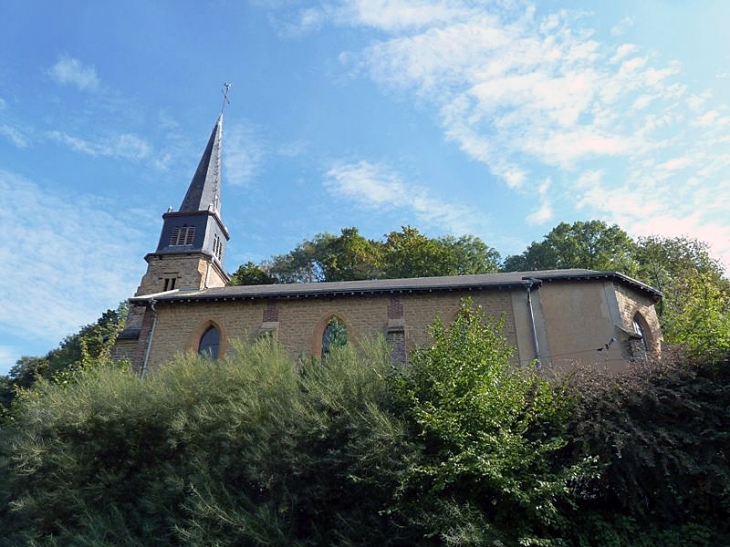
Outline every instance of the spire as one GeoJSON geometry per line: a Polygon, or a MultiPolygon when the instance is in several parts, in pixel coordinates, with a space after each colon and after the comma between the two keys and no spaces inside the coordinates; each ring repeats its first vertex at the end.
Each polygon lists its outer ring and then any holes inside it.
{"type": "Polygon", "coordinates": [[[217,213],[220,211],[221,152],[222,142],[222,130],[223,114],[221,113],[214,127],[207,145],[178,212],[193,212],[210,210],[217,213]]]}

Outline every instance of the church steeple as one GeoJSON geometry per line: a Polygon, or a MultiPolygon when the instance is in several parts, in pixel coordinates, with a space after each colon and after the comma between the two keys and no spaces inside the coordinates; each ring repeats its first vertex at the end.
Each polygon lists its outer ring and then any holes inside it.
{"type": "Polygon", "coordinates": [[[181,212],[190,212],[206,210],[212,207],[219,211],[220,203],[221,155],[222,141],[222,130],[223,114],[221,113],[214,127],[205,150],[179,210],[181,212]]]}
{"type": "Polygon", "coordinates": [[[227,285],[230,279],[223,269],[225,248],[229,238],[228,231],[221,219],[220,210],[222,131],[222,113],[216,122],[195,173],[192,178],[186,194],[178,211],[170,210],[163,215],[163,225],[157,249],[145,257],[149,268],[137,292],[137,296],[172,290],[196,290],[227,285]]]}

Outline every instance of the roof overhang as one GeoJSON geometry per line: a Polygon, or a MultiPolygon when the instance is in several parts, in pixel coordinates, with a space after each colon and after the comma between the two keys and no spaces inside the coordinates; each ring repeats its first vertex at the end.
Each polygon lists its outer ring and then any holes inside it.
{"type": "Polygon", "coordinates": [[[515,272],[456,276],[335,282],[236,286],[186,291],[177,290],[131,298],[130,303],[145,305],[153,301],[162,303],[258,300],[262,299],[285,300],[351,296],[411,294],[442,292],[501,291],[524,290],[527,282],[536,289],[544,282],[561,282],[613,281],[627,286],[650,297],[656,303],[663,297],[660,292],[638,281],[617,272],[582,270],[552,270],[547,271],[515,272]]]}

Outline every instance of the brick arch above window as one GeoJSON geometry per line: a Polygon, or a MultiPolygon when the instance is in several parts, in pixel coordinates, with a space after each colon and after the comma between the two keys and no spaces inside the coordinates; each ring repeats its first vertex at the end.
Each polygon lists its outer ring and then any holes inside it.
{"type": "Polygon", "coordinates": [[[330,322],[334,319],[339,320],[344,326],[347,332],[349,341],[354,340],[354,334],[349,321],[344,315],[339,312],[333,312],[322,316],[318,322],[314,326],[312,334],[312,355],[315,359],[321,357],[323,348],[323,338],[326,330],[330,322]]]}
{"type": "Polygon", "coordinates": [[[221,324],[211,319],[208,319],[198,324],[198,325],[193,332],[188,345],[188,350],[198,353],[200,348],[201,342],[206,333],[213,327],[217,330],[219,339],[218,354],[219,358],[227,352],[229,346],[227,333],[221,324]]]}

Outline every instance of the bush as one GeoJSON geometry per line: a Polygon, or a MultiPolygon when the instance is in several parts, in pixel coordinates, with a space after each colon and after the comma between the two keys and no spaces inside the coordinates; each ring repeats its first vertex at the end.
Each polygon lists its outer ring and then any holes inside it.
{"type": "Polygon", "coordinates": [[[574,529],[588,538],[605,537],[605,545],[707,545],[730,544],[728,521],[730,506],[730,371],[727,366],[692,363],[680,355],[665,355],[662,360],[635,364],[624,374],[610,376],[584,367],[569,379],[569,387],[577,396],[578,404],[571,420],[572,449],[577,453],[597,455],[604,466],[599,479],[582,484],[582,517],[596,526],[587,526],[585,521],[574,529]],[[671,543],[667,537],[673,534],[677,543],[671,543]]]}
{"type": "Polygon", "coordinates": [[[466,302],[452,325],[447,326],[438,321],[432,327],[433,346],[416,354],[401,380],[399,389],[410,436],[422,445],[421,458],[409,471],[399,495],[401,509],[424,528],[426,535],[439,538],[439,542],[462,545],[501,544],[551,544],[549,538],[560,537],[564,521],[561,510],[569,506],[572,498],[571,481],[592,475],[592,459],[580,457],[573,461],[556,457],[568,442],[565,425],[574,405],[571,399],[539,377],[535,368],[517,369],[510,361],[511,350],[501,334],[501,323],[485,319],[483,312],[466,302]]]}
{"type": "Polygon", "coordinates": [[[142,380],[126,372],[110,369],[92,370],[80,381],[61,386],[40,380],[35,389],[22,397],[13,426],[2,429],[3,530],[9,544],[84,545],[285,545],[369,543],[388,539],[384,514],[399,469],[408,459],[408,447],[398,421],[381,409],[389,366],[387,348],[374,344],[365,358],[358,358],[351,350],[333,351],[324,367],[308,366],[303,376],[282,348],[266,339],[252,346],[238,346],[233,355],[216,362],[185,357],[142,380]]]}

